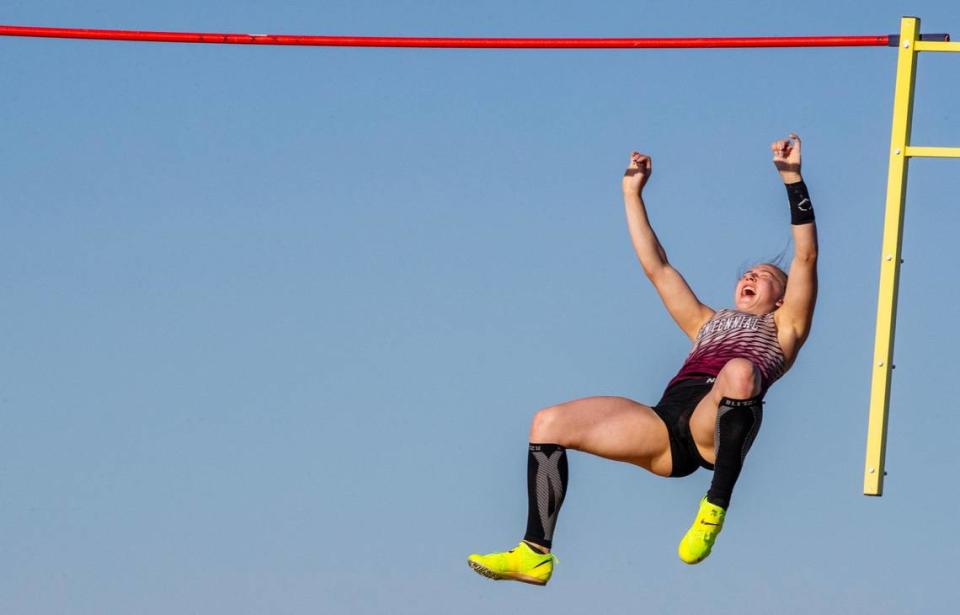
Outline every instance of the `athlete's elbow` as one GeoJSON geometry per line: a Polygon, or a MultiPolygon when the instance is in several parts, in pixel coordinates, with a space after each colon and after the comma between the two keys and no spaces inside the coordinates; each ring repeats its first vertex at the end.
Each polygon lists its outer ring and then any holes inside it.
{"type": "Polygon", "coordinates": [[[667,263],[659,259],[655,260],[651,259],[639,259],[645,276],[653,282],[660,278],[667,268],[667,263]]]}

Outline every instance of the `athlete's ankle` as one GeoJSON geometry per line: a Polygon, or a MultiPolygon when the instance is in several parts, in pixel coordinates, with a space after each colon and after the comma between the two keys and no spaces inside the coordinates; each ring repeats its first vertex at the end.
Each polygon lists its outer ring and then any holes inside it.
{"type": "Polygon", "coordinates": [[[729,506],[729,500],[725,500],[721,498],[712,497],[709,493],[705,497],[706,501],[710,504],[718,507],[726,511],[729,506]]]}
{"type": "Polygon", "coordinates": [[[526,539],[524,539],[523,542],[534,551],[544,555],[550,553],[551,549],[526,539]]]}

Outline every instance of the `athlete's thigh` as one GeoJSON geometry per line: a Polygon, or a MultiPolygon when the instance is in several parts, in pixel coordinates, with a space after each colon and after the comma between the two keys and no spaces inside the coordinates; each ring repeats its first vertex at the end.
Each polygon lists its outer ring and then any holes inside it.
{"type": "Polygon", "coordinates": [[[672,468],[669,439],[666,426],[650,407],[623,397],[602,396],[579,399],[550,408],[555,414],[554,421],[567,437],[568,447],[614,460],[628,462],[645,468],[655,473],[668,476],[672,468]]]}

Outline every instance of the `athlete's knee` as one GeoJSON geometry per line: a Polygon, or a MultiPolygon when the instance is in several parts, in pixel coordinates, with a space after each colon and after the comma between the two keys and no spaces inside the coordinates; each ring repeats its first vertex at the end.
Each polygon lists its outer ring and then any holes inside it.
{"type": "Polygon", "coordinates": [[[562,410],[560,406],[552,406],[540,410],[536,412],[532,420],[530,432],[530,442],[551,443],[565,445],[561,440],[563,439],[562,428],[562,410]]]}
{"type": "Polygon", "coordinates": [[[722,369],[718,381],[722,383],[721,395],[729,398],[744,399],[756,396],[760,393],[760,376],[759,371],[749,359],[735,358],[727,362],[722,369]]]}

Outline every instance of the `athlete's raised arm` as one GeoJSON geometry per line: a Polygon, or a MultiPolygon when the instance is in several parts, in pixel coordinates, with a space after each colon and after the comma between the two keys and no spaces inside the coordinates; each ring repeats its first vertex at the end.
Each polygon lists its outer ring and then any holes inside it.
{"type": "Polygon", "coordinates": [[[664,250],[649,222],[641,192],[652,172],[652,160],[650,156],[633,152],[622,183],[628,226],[633,245],[644,271],[655,287],[669,313],[688,337],[695,339],[700,327],[713,315],[714,310],[700,302],[680,273],[670,265],[664,250]]]}
{"type": "Polygon", "coordinates": [[[781,341],[786,352],[794,355],[807,338],[812,321],[817,294],[817,270],[816,266],[818,251],[817,234],[812,205],[807,189],[801,174],[801,143],[797,134],[791,133],[788,139],[775,141],[771,146],[774,163],[786,187],[791,209],[791,225],[794,244],[794,252],[782,305],[775,313],[781,341]]]}

